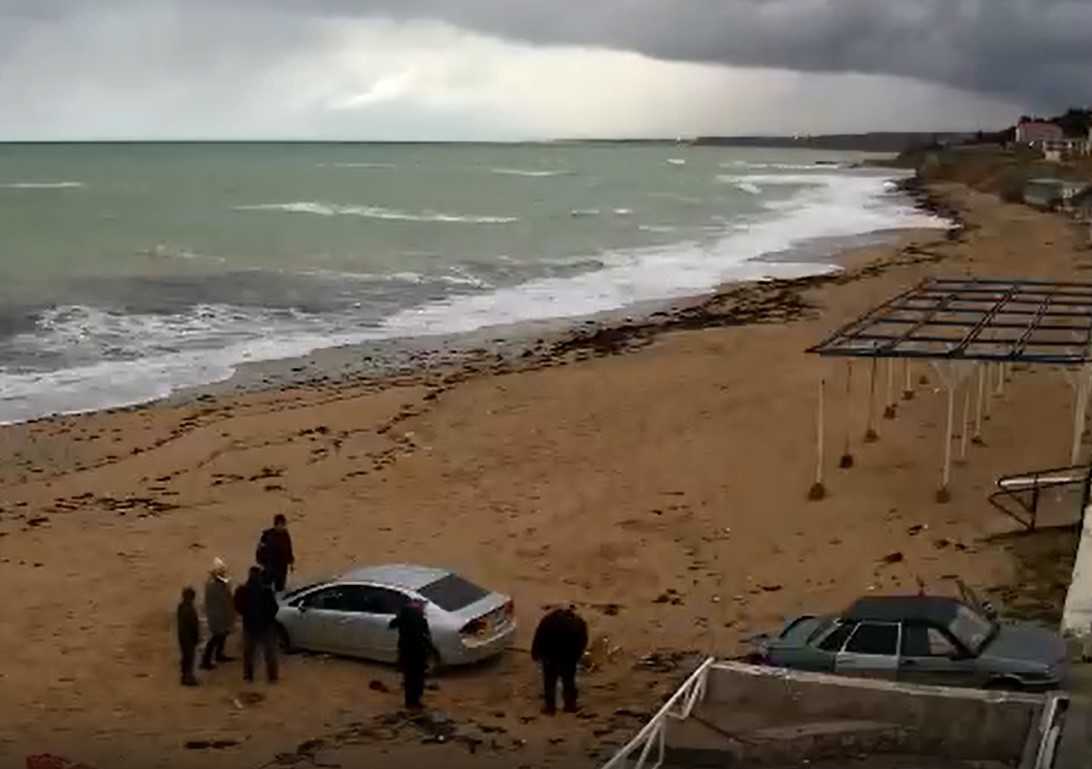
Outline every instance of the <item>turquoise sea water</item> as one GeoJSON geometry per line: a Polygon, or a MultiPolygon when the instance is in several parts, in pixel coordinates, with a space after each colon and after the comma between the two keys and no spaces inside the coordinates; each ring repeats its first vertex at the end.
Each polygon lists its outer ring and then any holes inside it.
{"type": "Polygon", "coordinates": [[[239,362],[301,355],[313,349],[374,339],[465,331],[494,324],[587,314],[636,302],[702,292],[726,280],[805,272],[818,267],[754,260],[821,238],[840,238],[899,227],[940,225],[893,190],[893,173],[852,167],[857,157],[845,154],[640,145],[98,144],[0,146],[0,422],[134,402],[167,395],[174,388],[224,379],[239,362]]]}

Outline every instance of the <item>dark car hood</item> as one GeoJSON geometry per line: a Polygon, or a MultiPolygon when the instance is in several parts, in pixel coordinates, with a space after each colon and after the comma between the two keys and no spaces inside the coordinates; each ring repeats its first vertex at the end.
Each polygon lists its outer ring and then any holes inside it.
{"type": "Polygon", "coordinates": [[[1058,634],[1046,629],[1029,625],[1002,625],[995,636],[980,653],[980,658],[986,660],[1007,660],[1055,665],[1065,660],[1067,656],[1067,646],[1058,634]]]}

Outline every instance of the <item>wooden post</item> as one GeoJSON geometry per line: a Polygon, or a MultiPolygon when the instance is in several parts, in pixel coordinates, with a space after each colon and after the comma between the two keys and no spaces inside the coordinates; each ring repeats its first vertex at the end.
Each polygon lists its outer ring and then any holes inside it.
{"type": "Polygon", "coordinates": [[[878,441],[879,437],[875,429],[875,402],[876,380],[878,365],[878,359],[873,357],[871,368],[868,408],[866,430],[864,436],[864,442],[871,443],[878,441]]]}
{"type": "Polygon", "coordinates": [[[852,400],[851,396],[852,388],[852,360],[848,360],[846,370],[846,388],[845,433],[844,450],[839,462],[839,467],[843,469],[848,469],[854,466],[854,459],[850,449],[850,439],[852,407],[852,400]]]}
{"type": "Polygon", "coordinates": [[[971,397],[971,391],[972,385],[969,381],[965,388],[964,396],[963,413],[961,424],[961,436],[960,461],[965,463],[967,449],[968,435],[971,430],[972,426],[970,415],[971,397]]]}
{"type": "Polygon", "coordinates": [[[886,402],[883,417],[886,419],[896,419],[897,407],[894,391],[894,378],[895,358],[889,358],[887,368],[887,385],[886,402]]]}
{"type": "Polygon", "coordinates": [[[951,377],[944,377],[947,393],[947,415],[944,450],[944,460],[941,486],[937,493],[937,501],[943,503],[950,500],[949,486],[951,471],[952,440],[954,417],[954,399],[955,393],[951,377]]]}
{"type": "Polygon", "coordinates": [[[984,404],[984,409],[985,419],[990,419],[992,408],[992,401],[994,394],[994,390],[992,380],[992,364],[988,362],[983,364],[985,368],[985,381],[986,396],[984,404]]]}
{"type": "Polygon", "coordinates": [[[903,400],[909,401],[913,399],[914,393],[912,382],[911,360],[908,357],[905,361],[905,381],[903,393],[903,400]]]}
{"type": "Polygon", "coordinates": [[[1071,449],[1070,464],[1074,466],[1078,463],[1087,410],[1089,383],[1089,378],[1086,370],[1083,366],[1078,374],[1079,378],[1077,384],[1075,398],[1073,432],[1071,449]]]}
{"type": "Polygon", "coordinates": [[[983,414],[984,402],[986,397],[985,388],[985,364],[981,362],[977,363],[978,375],[978,390],[976,402],[976,414],[975,429],[973,440],[976,445],[980,445],[983,443],[982,436],[983,414]]]}
{"type": "Polygon", "coordinates": [[[825,431],[824,408],[825,379],[820,378],[818,388],[817,416],[816,477],[815,482],[809,491],[808,498],[813,501],[822,500],[826,495],[826,490],[823,481],[824,455],[824,435],[825,431]]]}

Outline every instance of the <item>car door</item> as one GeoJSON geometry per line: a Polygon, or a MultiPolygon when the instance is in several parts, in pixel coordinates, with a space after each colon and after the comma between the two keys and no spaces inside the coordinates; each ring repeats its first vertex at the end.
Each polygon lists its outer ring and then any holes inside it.
{"type": "Polygon", "coordinates": [[[900,648],[898,680],[910,683],[933,685],[960,686],[973,685],[975,681],[974,661],[945,631],[938,627],[923,623],[904,623],[900,648]]]}
{"type": "Polygon", "coordinates": [[[346,630],[352,617],[350,608],[351,598],[349,586],[335,585],[312,592],[303,598],[298,605],[300,615],[297,632],[293,633],[292,643],[300,649],[338,653],[347,653],[346,642],[347,634],[346,630]]]}
{"type": "Polygon", "coordinates": [[[860,623],[835,659],[835,671],[840,674],[896,680],[898,670],[898,655],[900,631],[899,623],[870,621],[860,623]]]}
{"type": "Polygon", "coordinates": [[[382,586],[370,585],[362,588],[360,621],[362,634],[368,649],[368,658],[386,662],[396,662],[398,657],[398,629],[389,627],[392,621],[409,600],[409,596],[399,591],[382,586]]]}

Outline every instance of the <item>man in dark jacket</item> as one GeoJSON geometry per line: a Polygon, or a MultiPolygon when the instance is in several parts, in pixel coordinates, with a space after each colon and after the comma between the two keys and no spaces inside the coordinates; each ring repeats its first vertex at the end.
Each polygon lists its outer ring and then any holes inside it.
{"type": "Polygon", "coordinates": [[[254,660],[259,649],[264,657],[268,681],[272,684],[278,680],[278,671],[276,617],[279,607],[271,587],[265,580],[259,567],[255,566],[250,569],[247,583],[235,592],[235,605],[243,620],[244,679],[249,682],[254,681],[254,660]]]}
{"type": "Polygon", "coordinates": [[[260,537],[256,554],[256,562],[262,566],[266,572],[267,579],[277,592],[284,591],[289,569],[294,567],[294,557],[291,537],[287,529],[286,517],[282,514],[276,514],[273,527],[263,531],[260,537]]]}
{"type": "Polygon", "coordinates": [[[403,675],[404,703],[408,709],[418,709],[422,707],[421,699],[425,688],[425,675],[432,649],[431,634],[424,612],[424,603],[420,601],[411,601],[402,607],[394,619],[389,623],[389,627],[399,631],[398,642],[399,662],[403,675]]]}
{"type": "Polygon", "coordinates": [[[194,674],[194,666],[196,654],[196,649],[200,640],[200,628],[196,608],[194,604],[196,593],[192,587],[185,587],[182,592],[181,601],[177,608],[177,625],[178,639],[181,655],[181,683],[185,686],[196,686],[198,682],[194,674]]]}
{"type": "Polygon", "coordinates": [[[556,690],[559,677],[562,683],[565,712],[577,711],[577,691],[575,680],[577,667],[587,647],[588,635],[586,623],[575,611],[573,606],[563,609],[556,609],[547,614],[538,625],[532,644],[532,659],[542,664],[545,703],[544,712],[551,715],[556,712],[556,690]]]}

